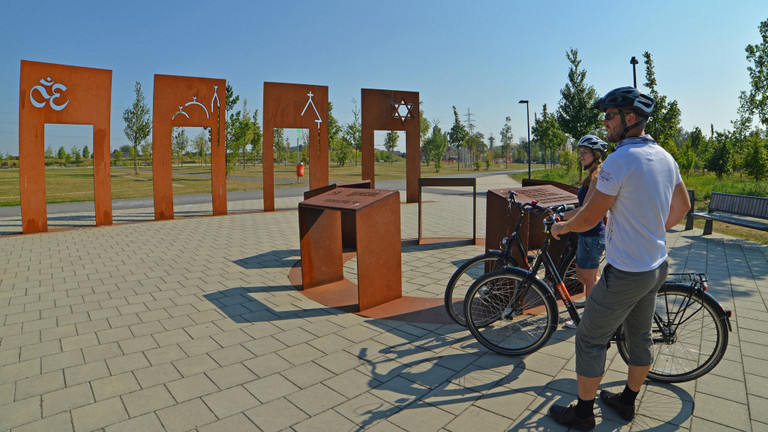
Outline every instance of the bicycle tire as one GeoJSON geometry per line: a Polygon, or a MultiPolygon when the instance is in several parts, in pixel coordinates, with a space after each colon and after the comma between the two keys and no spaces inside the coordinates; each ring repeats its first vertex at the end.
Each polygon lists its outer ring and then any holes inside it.
{"type": "Polygon", "coordinates": [[[445,308],[449,316],[459,325],[466,326],[464,307],[464,301],[467,293],[472,284],[483,275],[491,271],[501,270],[506,265],[516,267],[518,263],[511,257],[505,259],[502,251],[490,251],[484,254],[476,256],[462,264],[454,273],[447,284],[444,297],[445,308]]]}
{"type": "Polygon", "coordinates": [[[558,270],[558,272],[562,279],[570,295],[574,295],[583,292],[583,285],[577,278],[576,270],[575,253],[571,252],[563,259],[558,270]]]}
{"type": "MultiPolygon", "coordinates": [[[[670,326],[668,322],[663,326],[674,330],[674,336],[669,340],[665,340],[658,322],[652,323],[653,345],[652,349],[654,361],[647,377],[655,381],[669,383],[678,383],[696,379],[710,372],[722,359],[727,348],[729,337],[725,313],[717,301],[708,294],[698,295],[693,293],[694,288],[686,284],[666,283],[659,290],[656,303],[656,312],[664,322],[675,319],[677,323],[670,326]],[[674,319],[678,312],[683,314],[674,319]]],[[[628,363],[628,353],[623,333],[621,331],[617,347],[622,358],[628,363]]]]}
{"type": "Polygon", "coordinates": [[[556,300],[548,286],[537,278],[527,287],[523,287],[528,272],[519,268],[507,267],[501,270],[485,274],[472,285],[465,300],[465,320],[471,333],[485,347],[497,353],[505,355],[523,355],[535,351],[546,344],[557,328],[558,313],[556,300]],[[519,297],[512,307],[513,312],[508,318],[502,317],[512,297],[519,297]],[[523,296],[521,289],[528,288],[523,296]]]}

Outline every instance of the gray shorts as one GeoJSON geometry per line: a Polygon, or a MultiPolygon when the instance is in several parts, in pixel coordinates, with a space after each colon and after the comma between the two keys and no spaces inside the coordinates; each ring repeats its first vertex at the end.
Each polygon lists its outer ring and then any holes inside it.
{"type": "Polygon", "coordinates": [[[667,277],[669,263],[665,262],[657,268],[646,272],[626,272],[607,264],[600,279],[593,289],[586,303],[582,318],[576,333],[576,373],[585,377],[599,377],[604,374],[606,359],[606,346],[620,324],[624,323],[630,365],[647,366],[653,362],[651,347],[652,347],[651,328],[657,292],[667,277]]]}

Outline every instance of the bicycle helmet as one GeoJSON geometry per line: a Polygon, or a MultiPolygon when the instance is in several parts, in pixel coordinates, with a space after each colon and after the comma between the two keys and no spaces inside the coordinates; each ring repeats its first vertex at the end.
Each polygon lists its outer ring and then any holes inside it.
{"type": "Polygon", "coordinates": [[[651,116],[655,103],[654,99],[647,95],[641,93],[633,87],[627,86],[615,89],[609,92],[604,96],[596,101],[591,107],[604,112],[608,108],[627,109],[631,109],[638,114],[647,117],[651,116]]]}
{"type": "Polygon", "coordinates": [[[580,139],[577,145],[579,147],[587,147],[593,150],[603,153],[608,149],[608,144],[602,140],[598,137],[593,135],[586,135],[580,139]]]}

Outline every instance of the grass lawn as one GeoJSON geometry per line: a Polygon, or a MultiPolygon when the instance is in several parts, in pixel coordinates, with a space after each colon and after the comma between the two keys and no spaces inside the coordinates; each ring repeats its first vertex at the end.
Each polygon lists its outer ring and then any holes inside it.
{"type": "MultiPolygon", "coordinates": [[[[758,181],[736,174],[719,179],[712,173],[691,173],[682,176],[687,188],[695,191],[695,200],[694,207],[696,211],[706,211],[712,192],[729,193],[743,195],[768,197],[768,181],[758,181]]],[[[727,235],[761,243],[768,244],[768,233],[753,229],[714,221],[713,226],[713,231],[727,235]]],[[[537,179],[556,181],[576,186],[579,186],[579,175],[578,170],[574,169],[567,173],[564,168],[556,168],[544,170],[534,171],[531,177],[537,179]]],[[[699,219],[694,219],[694,226],[702,230],[706,221],[699,219]]],[[[527,177],[527,173],[523,174],[513,174],[510,176],[519,181],[527,177]]]]}
{"type": "MultiPolygon", "coordinates": [[[[92,167],[78,168],[68,168],[48,167],[46,171],[46,195],[47,203],[93,201],[93,174],[92,167]]],[[[112,199],[120,199],[149,197],[153,196],[152,167],[139,167],[139,174],[134,174],[132,166],[111,167],[112,199]]],[[[173,166],[173,190],[175,195],[211,193],[210,166],[204,165],[173,166]]],[[[262,165],[244,167],[238,166],[227,177],[227,191],[241,191],[262,189],[262,165]]],[[[0,169],[0,206],[20,206],[18,169],[0,169]]],[[[294,164],[275,165],[275,177],[278,181],[275,187],[306,186],[309,180],[309,167],[305,170],[305,175],[298,184],[294,164]]],[[[406,174],[406,165],[403,160],[393,163],[375,163],[376,181],[404,179],[406,174]]],[[[344,167],[330,167],[330,182],[346,182],[359,181],[361,177],[361,166],[352,164],[344,167]]],[[[475,171],[469,168],[456,169],[456,165],[445,164],[439,172],[435,172],[434,166],[422,165],[421,175],[425,177],[444,176],[475,171]]],[[[512,170],[527,169],[527,165],[519,164],[493,165],[490,170],[481,172],[496,172],[512,170]]]]}

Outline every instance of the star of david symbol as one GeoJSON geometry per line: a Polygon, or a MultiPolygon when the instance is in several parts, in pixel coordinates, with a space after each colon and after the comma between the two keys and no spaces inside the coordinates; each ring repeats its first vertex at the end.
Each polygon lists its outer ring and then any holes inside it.
{"type": "Polygon", "coordinates": [[[412,103],[407,103],[403,98],[399,103],[394,106],[393,118],[399,118],[403,122],[407,119],[414,118],[412,111],[414,104],[412,103]]]}

